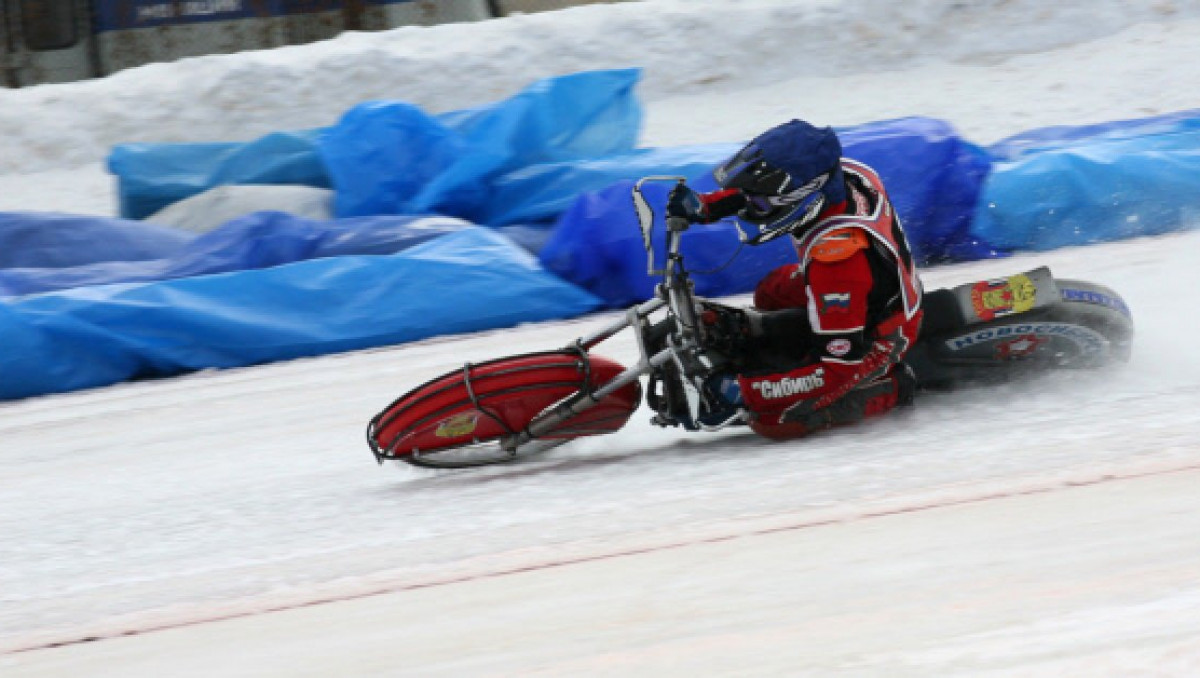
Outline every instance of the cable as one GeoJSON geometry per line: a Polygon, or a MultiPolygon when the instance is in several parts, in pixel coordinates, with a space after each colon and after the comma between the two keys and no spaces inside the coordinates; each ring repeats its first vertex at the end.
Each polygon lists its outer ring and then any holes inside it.
{"type": "Polygon", "coordinates": [[[730,258],[725,263],[718,267],[713,269],[696,271],[692,270],[688,271],[689,274],[700,275],[712,275],[720,272],[731,265],[745,245],[745,243],[739,243],[738,247],[730,258]]]}

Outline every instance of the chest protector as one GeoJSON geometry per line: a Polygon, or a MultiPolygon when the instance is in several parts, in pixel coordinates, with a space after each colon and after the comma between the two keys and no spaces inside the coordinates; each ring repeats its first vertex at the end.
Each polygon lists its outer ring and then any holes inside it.
{"type": "Polygon", "coordinates": [[[843,229],[859,229],[865,233],[876,247],[882,249],[896,265],[900,286],[902,307],[906,320],[911,320],[920,309],[922,289],[903,230],[879,177],[869,166],[853,160],[842,159],[843,173],[857,177],[877,196],[873,211],[865,215],[840,215],[823,220],[802,237],[794,239],[799,255],[801,270],[806,272],[813,258],[814,246],[826,236],[835,231],[843,229]]]}

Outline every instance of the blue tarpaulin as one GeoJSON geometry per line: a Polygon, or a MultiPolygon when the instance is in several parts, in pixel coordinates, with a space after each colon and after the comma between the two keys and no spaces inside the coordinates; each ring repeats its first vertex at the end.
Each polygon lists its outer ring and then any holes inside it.
{"type": "Polygon", "coordinates": [[[534,164],[590,158],[628,151],[634,147],[642,114],[633,90],[640,75],[636,69],[586,72],[538,81],[510,99],[477,108],[432,115],[404,102],[370,102],[353,108],[333,127],[315,130],[275,133],[249,143],[163,144],[143,143],[116,145],[109,159],[109,170],[118,177],[122,217],[144,218],[175,202],[222,184],[298,184],[337,188],[336,208],[339,216],[442,213],[488,224],[483,214],[494,207],[489,184],[502,174],[534,164]]]}
{"type": "Polygon", "coordinates": [[[19,267],[46,268],[61,268],[111,261],[141,261],[173,256],[193,238],[191,234],[174,229],[123,219],[55,213],[25,212],[0,212],[0,270],[19,267]]]}
{"type": "Polygon", "coordinates": [[[249,143],[205,143],[183,144],[134,143],[115,146],[108,159],[109,171],[117,177],[121,217],[143,219],[174,203],[219,185],[236,184],[297,184],[328,188],[331,183],[316,151],[316,141],[322,130],[276,132],[249,143]]]}
{"type": "MultiPolygon", "coordinates": [[[[604,190],[584,195],[564,214],[539,256],[546,268],[602,298],[608,307],[621,307],[649,298],[660,279],[647,275],[647,258],[631,200],[632,182],[621,182],[604,190]]],[[[794,247],[784,237],[755,247],[739,247],[738,236],[731,222],[720,222],[716,224],[696,226],[685,234],[681,249],[700,295],[715,296],[750,290],[765,272],[796,259],[794,247]]],[[[655,183],[644,185],[644,193],[652,205],[664,205],[671,184],[655,183]]],[[[656,209],[656,220],[653,240],[660,255],[665,249],[665,230],[660,209],[656,209]]]]}
{"type": "MultiPolygon", "coordinates": [[[[905,226],[915,255],[923,261],[978,258],[994,254],[990,247],[969,234],[970,217],[990,162],[983,150],[960,139],[946,122],[922,118],[906,118],[839,130],[846,156],[864,161],[881,174],[905,226]]],[[[548,269],[602,297],[609,306],[622,306],[650,297],[655,281],[645,271],[645,258],[629,192],[631,184],[626,182],[581,197],[559,220],[540,257],[548,269]]],[[[695,227],[685,235],[683,252],[693,271],[720,270],[695,276],[700,294],[725,295],[749,291],[773,267],[795,261],[796,254],[786,238],[740,249],[732,219],[721,223],[695,227]]],[[[708,158],[707,169],[695,174],[695,165],[652,161],[656,158],[677,157],[666,149],[659,155],[647,152],[642,161],[658,173],[691,176],[690,185],[701,191],[716,188],[710,170],[739,146],[724,144],[690,149],[687,159],[708,158]]],[[[665,189],[655,186],[646,193],[659,214],[665,201],[665,189]]]]}
{"type": "Polygon", "coordinates": [[[1076,126],[1053,126],[1029,130],[1007,138],[988,146],[987,151],[995,161],[1013,161],[1027,155],[1088,143],[1156,135],[1188,130],[1200,127],[1200,108],[1149,117],[1076,126]]]}
{"type": "Polygon", "coordinates": [[[495,202],[490,185],[501,175],[535,164],[585,159],[631,150],[636,142],[641,110],[632,92],[640,73],[636,70],[589,72],[538,81],[511,99],[485,107],[435,118],[406,103],[376,102],[356,106],[320,138],[320,152],[336,189],[335,210],[339,216],[440,213],[484,224],[495,202]]]}
{"type": "Polygon", "coordinates": [[[1025,153],[1015,161],[998,163],[984,189],[973,219],[972,233],[996,246],[1011,250],[1040,250],[1163,233],[1194,225],[1200,214],[1200,118],[1174,120],[1168,132],[1137,136],[1125,130],[1058,141],[1051,149],[1025,153]]]}
{"type": "MultiPolygon", "coordinates": [[[[301,184],[336,188],[338,212],[344,215],[450,214],[493,227],[540,251],[545,267],[592,293],[550,275],[510,240],[495,232],[443,219],[444,230],[413,232],[402,215],[310,222],[278,213],[250,214],[204,236],[128,221],[62,215],[0,214],[0,295],[42,294],[0,302],[0,399],[48,393],[205,368],[244,365],[575,315],[603,306],[618,307],[649,297],[653,287],[629,195],[631,179],[650,174],[682,174],[700,191],[716,187],[709,171],[741,144],[635,150],[640,111],[634,95],[636,69],[584,73],[541,81],[512,98],[489,106],[432,116],[406,103],[377,101],[354,108],[330,129],[275,133],[252,142],[220,144],[128,144],[114,148],[109,167],[119,177],[122,214],[141,217],[220,184],[301,184]]],[[[918,259],[924,263],[994,256],[998,250],[1037,249],[1164,232],[1195,220],[1200,208],[1200,112],[1189,111],[1140,120],[1032,130],[983,149],[961,139],[946,122],[909,117],[838,130],[847,156],[872,165],[885,181],[918,259]]],[[[731,222],[695,227],[685,235],[684,254],[702,295],[716,296],[747,291],[770,269],[796,259],[787,239],[741,248],[731,222]]],[[[668,184],[648,186],[650,201],[661,210],[668,184]]],[[[655,241],[665,243],[660,222],[655,241]]]]}
{"type": "Polygon", "coordinates": [[[102,262],[63,268],[15,268],[0,270],[0,296],[17,296],[89,285],[162,280],[274,266],[310,259],[346,255],[392,254],[439,236],[471,227],[467,222],[446,217],[423,218],[387,216],[325,221],[314,221],[279,212],[257,212],[229,222],[215,230],[194,238],[169,257],[155,260],[102,262]]]}
{"type": "Polygon", "coordinates": [[[583,193],[603,189],[619,181],[631,181],[646,176],[666,173],[693,176],[702,174],[739,148],[739,144],[710,144],[693,146],[641,149],[626,153],[582,160],[534,165],[503,175],[494,184],[493,198],[484,220],[490,225],[502,225],[518,223],[551,223],[583,193]]]}
{"type": "Polygon", "coordinates": [[[96,286],[29,297],[0,305],[0,333],[6,348],[0,355],[0,400],[100,386],[134,378],[165,376],[198,369],[233,367],[416,340],[436,335],[469,332],[578,315],[598,307],[595,297],[543,271],[532,256],[489,229],[469,228],[389,256],[350,256],[308,261],[272,268],[151,283],[96,286]]]}

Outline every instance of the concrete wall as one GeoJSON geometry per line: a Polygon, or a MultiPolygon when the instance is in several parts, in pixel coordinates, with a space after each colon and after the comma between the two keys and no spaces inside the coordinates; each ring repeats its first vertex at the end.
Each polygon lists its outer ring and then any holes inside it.
{"type": "Polygon", "coordinates": [[[308,4],[294,4],[291,15],[275,16],[268,0],[229,0],[224,4],[183,4],[134,0],[95,5],[99,11],[92,12],[91,0],[74,0],[80,40],[69,48],[42,51],[25,49],[20,39],[18,2],[0,2],[0,86],[16,87],[53,82],[65,82],[109,74],[138,65],[209,54],[218,54],[307,43],[331,38],[346,30],[381,30],[408,25],[428,25],[489,19],[496,15],[550,11],[580,5],[631,0],[410,0],[377,4],[354,0],[308,0],[308,4]]]}

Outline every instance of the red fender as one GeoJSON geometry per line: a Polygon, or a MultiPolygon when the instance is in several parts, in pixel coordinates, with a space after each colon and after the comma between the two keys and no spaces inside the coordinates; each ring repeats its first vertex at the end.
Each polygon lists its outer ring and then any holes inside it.
{"type": "MultiPolygon", "coordinates": [[[[611,360],[579,351],[564,350],[512,356],[478,364],[470,364],[429,381],[402,396],[373,418],[368,428],[368,440],[378,459],[397,459],[413,453],[458,447],[497,439],[523,430],[534,417],[567,398],[597,389],[625,370],[623,366],[611,360]]],[[[634,381],[606,397],[592,407],[564,422],[541,438],[570,438],[614,432],[621,428],[641,403],[640,382],[634,381]]]]}

